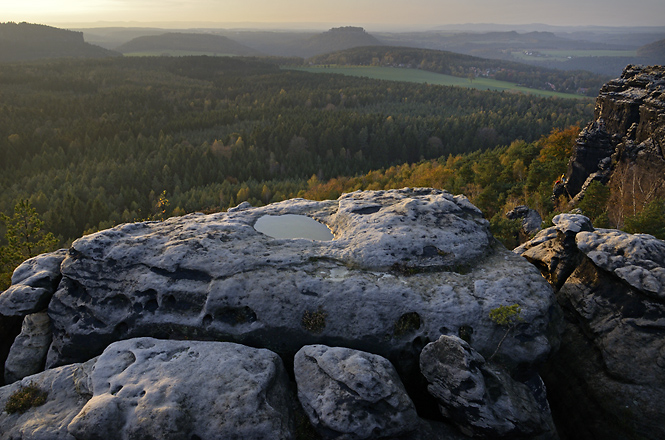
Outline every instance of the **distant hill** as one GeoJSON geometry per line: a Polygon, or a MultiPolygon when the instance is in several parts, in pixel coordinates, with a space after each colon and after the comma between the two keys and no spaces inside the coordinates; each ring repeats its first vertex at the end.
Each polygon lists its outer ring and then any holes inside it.
{"type": "Polygon", "coordinates": [[[660,63],[665,65],[665,39],[663,39],[643,46],[639,48],[637,52],[639,56],[643,57],[656,58],[660,58],[660,63]]]}
{"type": "Polygon", "coordinates": [[[433,32],[427,33],[419,32],[400,34],[379,34],[380,38],[388,45],[397,45],[442,50],[491,58],[509,58],[512,51],[556,50],[599,50],[614,49],[616,47],[601,43],[575,40],[558,36],[550,32],[537,32],[519,33],[511,30],[510,32],[466,33],[443,33],[433,32]]]}
{"type": "Polygon", "coordinates": [[[383,43],[360,27],[346,26],[348,27],[333,28],[326,32],[312,36],[303,41],[300,51],[294,55],[306,57],[357,47],[368,46],[378,46],[383,44],[383,43]]]}
{"type": "Polygon", "coordinates": [[[572,75],[570,73],[512,61],[483,58],[446,51],[392,46],[371,46],[369,47],[359,47],[312,57],[307,60],[310,64],[357,65],[407,68],[418,69],[465,78],[485,77],[509,82],[536,89],[547,90],[595,96],[607,77],[588,72],[579,71],[572,75]]]}
{"type": "Polygon", "coordinates": [[[118,47],[116,50],[122,53],[172,51],[195,52],[234,55],[260,55],[258,51],[241,44],[229,38],[222,36],[209,34],[187,33],[167,33],[160,35],[151,35],[138,37],[118,47]]]}
{"type": "Polygon", "coordinates": [[[75,32],[43,25],[24,23],[0,23],[0,62],[6,62],[23,61],[50,58],[65,58],[69,57],[82,58],[99,58],[119,55],[119,53],[86,43],[81,32],[75,32]]]}
{"type": "Polygon", "coordinates": [[[600,43],[586,42],[573,40],[560,37],[550,32],[537,32],[519,33],[515,31],[508,32],[491,32],[483,34],[459,34],[450,39],[451,43],[461,45],[467,44],[471,47],[475,46],[480,47],[497,47],[505,49],[573,49],[577,49],[581,47],[587,49],[606,49],[610,46],[600,43]]]}
{"type": "Polygon", "coordinates": [[[513,31],[476,33],[462,32],[444,32],[378,33],[377,37],[389,46],[405,46],[449,51],[486,58],[511,60],[547,68],[566,70],[585,70],[606,76],[606,80],[619,75],[627,64],[642,64],[649,61],[636,55],[635,50],[644,44],[664,38],[661,33],[653,33],[645,35],[626,35],[623,29],[618,28],[612,33],[603,33],[602,38],[592,33],[556,34],[550,32],[536,31],[521,33],[513,31]]]}

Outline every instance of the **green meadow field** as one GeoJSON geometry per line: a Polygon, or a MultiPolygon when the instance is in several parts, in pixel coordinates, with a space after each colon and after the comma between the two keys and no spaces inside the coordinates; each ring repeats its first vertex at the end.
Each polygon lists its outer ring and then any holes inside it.
{"type": "MultiPolygon", "coordinates": [[[[585,57],[633,57],[637,56],[637,50],[539,50],[537,51],[532,51],[545,55],[546,60],[555,60],[564,61],[570,58],[585,57]]],[[[527,55],[520,51],[515,51],[510,53],[516,58],[521,59],[538,59],[538,57],[527,55]]]]}
{"type": "Polygon", "coordinates": [[[527,88],[518,86],[512,83],[479,77],[472,79],[456,77],[417,69],[382,67],[352,66],[314,66],[312,67],[288,67],[288,69],[298,70],[316,73],[336,73],[350,76],[365,77],[376,79],[432,84],[436,85],[464,87],[481,90],[490,90],[532,94],[540,96],[580,99],[590,99],[581,95],[569,94],[527,88]]]}
{"type": "Polygon", "coordinates": [[[210,52],[197,51],[175,50],[161,50],[159,51],[131,52],[122,54],[125,56],[132,57],[140,57],[163,56],[181,57],[188,56],[236,56],[232,54],[226,54],[210,52]]]}

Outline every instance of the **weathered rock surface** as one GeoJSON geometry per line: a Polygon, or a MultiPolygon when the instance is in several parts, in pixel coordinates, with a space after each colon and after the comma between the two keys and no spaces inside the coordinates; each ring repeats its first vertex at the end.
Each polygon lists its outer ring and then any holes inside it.
{"type": "MultiPolygon", "coordinates": [[[[545,359],[558,342],[557,308],[551,288],[532,265],[495,243],[480,212],[463,197],[430,188],[348,193],[337,200],[320,202],[296,199],[259,208],[241,205],[227,213],[190,215],[165,221],[123,225],[78,239],[64,257],[44,256],[17,272],[15,287],[3,298],[15,315],[0,319],[12,343],[24,314],[46,305],[53,333],[45,365],[50,368],[95,358],[74,385],[78,404],[67,409],[67,418],[46,421],[51,438],[99,439],[144,437],[175,438],[291,438],[294,434],[292,413],[298,411],[277,351],[288,362],[306,344],[330,345],[316,355],[318,370],[300,381],[303,397],[309,387],[320,386],[328,400],[320,401],[310,390],[309,414],[324,406],[315,423],[326,436],[341,434],[341,438],[452,439],[461,435],[439,421],[419,419],[397,376],[419,399],[419,411],[432,402],[419,371],[420,349],[443,334],[463,336],[478,353],[491,354],[505,333],[489,319],[489,311],[501,305],[520,303],[524,320],[505,341],[497,357],[512,374],[524,375],[545,359]],[[336,234],[333,241],[271,238],[252,227],[263,215],[304,214],[327,225],[336,234]],[[52,289],[59,278],[57,292],[39,297],[33,289],[52,289]],[[52,262],[46,271],[39,260],[52,262]]],[[[43,361],[43,349],[34,353],[20,348],[36,343],[38,334],[28,324],[35,320],[30,316],[7,364],[11,380],[28,372],[16,372],[16,365],[32,368],[43,361]]],[[[11,432],[23,432],[20,419],[11,419],[11,432]]],[[[302,362],[297,363],[296,376],[303,376],[302,362]]],[[[39,418],[41,409],[33,408],[33,418],[39,418]]]]}
{"type": "Polygon", "coordinates": [[[145,438],[176,439],[294,439],[293,403],[287,375],[280,358],[268,350],[251,348],[231,343],[191,341],[167,341],[150,338],[140,338],[115,343],[108,347],[101,356],[82,364],[74,364],[53,369],[25,378],[19,382],[0,388],[0,407],[4,408],[9,398],[23,387],[31,383],[49,394],[46,403],[16,414],[0,413],[0,439],[44,440],[63,439],[69,440],[145,438]]]}
{"type": "Polygon", "coordinates": [[[73,244],[61,267],[63,279],[47,310],[53,322],[53,340],[46,365],[51,366],[86,360],[101,353],[114,340],[143,336],[234,341],[292,356],[303,346],[316,343],[353,348],[382,355],[392,360],[400,372],[417,369],[419,349],[442,334],[466,334],[476,350],[489,355],[503,334],[488,318],[489,310],[504,304],[521,303],[525,321],[502,346],[500,358],[511,365],[530,365],[545,359],[557,337],[550,322],[554,302],[551,289],[532,265],[495,244],[479,211],[464,198],[431,188],[347,193],[337,200],[319,202],[296,199],[259,208],[246,208],[227,213],[186,216],[165,221],[123,225],[81,238],[73,244]],[[257,232],[252,226],[261,215],[306,214],[330,226],[336,239],[324,242],[301,239],[275,239],[257,232]]]}
{"type": "Polygon", "coordinates": [[[554,226],[541,231],[531,240],[516,248],[513,252],[524,257],[539,268],[544,277],[557,289],[561,287],[568,277],[577,267],[581,261],[581,256],[577,249],[575,238],[580,231],[593,231],[593,226],[587,217],[576,214],[556,215],[552,220],[554,226]]]}
{"type": "Polygon", "coordinates": [[[427,389],[437,398],[443,415],[453,420],[466,435],[493,438],[504,437],[508,438],[542,436],[541,438],[556,438],[556,431],[553,424],[542,381],[536,375],[531,378],[530,385],[513,380],[508,372],[499,367],[488,364],[482,356],[474,350],[463,340],[457,337],[444,335],[424,348],[421,354],[421,371],[430,384],[427,389]]]}
{"type": "Polygon", "coordinates": [[[370,439],[403,436],[415,431],[418,426],[418,417],[414,406],[392,364],[383,357],[351,349],[318,345],[304,346],[295,356],[294,365],[295,378],[298,385],[298,397],[306,413],[313,425],[325,438],[370,439]]]}
{"type": "Polygon", "coordinates": [[[601,230],[590,232],[579,233],[576,238],[577,247],[599,268],[612,273],[632,287],[656,299],[665,300],[665,242],[644,234],[630,234],[615,230],[601,230]]]}
{"type": "Polygon", "coordinates": [[[40,255],[25,261],[14,272],[12,276],[12,284],[7,290],[0,294],[0,315],[7,316],[18,316],[22,317],[28,314],[45,310],[52,296],[56,289],[61,277],[60,266],[67,253],[66,248],[53,252],[40,255]]]}
{"type": "Polygon", "coordinates": [[[47,353],[51,342],[50,320],[46,312],[41,312],[25,316],[23,322],[21,332],[14,342],[11,348],[7,359],[5,363],[5,368],[4,373],[5,383],[12,383],[30,375],[43,371],[47,353]]]}
{"type": "Polygon", "coordinates": [[[596,180],[609,185],[612,191],[611,208],[608,213],[612,224],[623,224],[624,206],[642,206],[651,200],[665,197],[663,178],[665,171],[665,103],[665,66],[640,67],[628,65],[620,78],[610,81],[601,88],[596,103],[594,120],[579,135],[568,168],[565,189],[568,195],[576,200],[580,199],[591,181],[596,180]]]}
{"type": "Polygon", "coordinates": [[[291,439],[294,435],[287,375],[280,358],[268,350],[251,348],[232,343],[189,341],[166,341],[149,338],[139,338],[115,343],[108,347],[97,361],[91,375],[92,397],[68,426],[68,430],[77,440],[143,438],[178,439],[189,438],[212,439],[291,439]]]}
{"type": "Polygon", "coordinates": [[[592,175],[601,171],[601,163],[612,155],[615,151],[620,141],[620,137],[607,132],[605,120],[599,117],[598,112],[599,108],[597,104],[596,109],[596,120],[583,129],[578,138],[568,165],[566,183],[564,184],[565,192],[571,197],[575,197],[581,190],[587,179],[592,175]]]}
{"type": "MultiPolygon", "coordinates": [[[[95,360],[81,364],[73,364],[53,369],[25,378],[21,381],[0,388],[0,417],[0,438],[10,440],[76,440],[68,431],[67,427],[73,419],[80,411],[91,396],[91,392],[88,386],[89,375],[95,360]],[[13,394],[30,384],[36,385],[39,389],[48,393],[46,401],[43,405],[31,408],[22,413],[8,414],[4,409],[7,402],[13,394]]],[[[106,433],[100,432],[102,436],[106,433]]]]}
{"type": "Polygon", "coordinates": [[[532,241],[515,250],[536,263],[557,288],[557,299],[564,309],[566,321],[560,349],[542,371],[558,426],[571,438],[593,438],[616,439],[635,438],[656,439],[665,438],[665,408],[653,402],[665,402],[665,300],[663,296],[663,276],[665,265],[665,243],[648,235],[639,234],[633,235],[614,230],[590,229],[576,216],[561,215],[557,226],[543,231],[532,241]],[[575,226],[566,229],[567,235],[558,230],[563,223],[575,226]],[[574,270],[567,269],[553,275],[563,265],[574,270]]]}
{"type": "Polygon", "coordinates": [[[521,223],[518,235],[519,243],[524,243],[534,236],[536,233],[542,229],[542,219],[539,213],[525,205],[521,205],[516,207],[512,210],[506,213],[506,217],[511,220],[521,220],[521,223]]]}

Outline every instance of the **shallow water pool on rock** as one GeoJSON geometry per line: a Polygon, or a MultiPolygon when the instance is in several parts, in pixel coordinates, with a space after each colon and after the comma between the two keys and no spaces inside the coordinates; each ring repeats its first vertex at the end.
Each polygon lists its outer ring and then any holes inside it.
{"type": "Polygon", "coordinates": [[[327,241],[332,240],[334,236],[329,228],[324,224],[304,215],[286,214],[282,215],[264,215],[257,220],[254,226],[257,231],[269,236],[282,239],[287,238],[302,238],[321,241],[327,241]]]}

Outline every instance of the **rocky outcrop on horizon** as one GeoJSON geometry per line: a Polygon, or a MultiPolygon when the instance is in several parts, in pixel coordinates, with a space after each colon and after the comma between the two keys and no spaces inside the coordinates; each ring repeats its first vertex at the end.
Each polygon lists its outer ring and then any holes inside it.
{"type": "Polygon", "coordinates": [[[665,439],[665,409],[658,402],[665,402],[665,242],[645,234],[629,234],[618,230],[594,229],[588,219],[582,215],[562,214],[553,219],[555,226],[542,231],[515,251],[537,266],[555,289],[557,299],[564,312],[565,322],[560,349],[541,370],[557,425],[563,438],[632,439],[665,439]]]}
{"type": "Polygon", "coordinates": [[[356,47],[377,46],[383,45],[383,43],[360,27],[348,26],[329,29],[331,30],[309,37],[302,42],[297,50],[297,55],[307,58],[314,56],[356,47]]]}
{"type": "Polygon", "coordinates": [[[112,51],[84,42],[83,32],[76,32],[44,25],[28,23],[0,23],[0,62],[11,62],[55,58],[101,58],[121,55],[117,52],[112,51]]]}
{"type": "Polygon", "coordinates": [[[580,200],[589,184],[596,180],[610,187],[612,194],[609,213],[611,223],[621,225],[625,214],[634,214],[634,208],[643,206],[651,200],[665,197],[665,184],[663,178],[665,174],[665,66],[642,67],[629,65],[624,70],[620,78],[610,81],[601,88],[596,103],[594,121],[588,124],[579,135],[568,167],[566,183],[555,192],[555,196],[566,194],[575,201],[580,200]],[[629,213],[626,207],[631,208],[629,213]]]}
{"type": "MultiPolygon", "coordinates": [[[[445,335],[463,340],[479,359],[490,359],[499,346],[495,359],[484,364],[505,380],[499,401],[495,401],[493,375],[487,381],[488,397],[482,411],[510,418],[513,428],[485,423],[476,435],[497,438],[519,433],[529,438],[555,438],[537,369],[559,345],[560,315],[550,287],[535,267],[497,243],[488,231],[488,223],[467,198],[428,188],[356,192],[323,202],[295,199],[258,208],[243,205],[226,213],[189,215],[164,221],[127,224],[80,238],[67,250],[30,259],[15,272],[15,285],[0,295],[0,326],[23,319],[23,329],[14,328],[5,378],[17,381],[0,389],[0,408],[31,382],[48,393],[45,403],[21,413],[0,413],[0,423],[13,438],[87,439],[153,435],[162,438],[276,438],[294,438],[300,429],[315,429],[322,438],[396,438],[411,439],[464,438],[454,427],[474,426],[477,403],[472,399],[451,419],[448,409],[438,413],[435,397],[427,392],[428,381],[442,391],[445,381],[421,354],[423,347],[445,335]],[[305,215],[326,224],[334,233],[334,240],[278,239],[262,234],[253,227],[259,217],[287,214],[305,215]],[[508,332],[489,318],[491,309],[520,303],[523,320],[508,332]],[[45,306],[53,336],[48,351],[23,349],[46,336],[31,325],[45,306]],[[25,377],[13,367],[20,358],[32,365],[45,365],[46,371],[25,377]],[[242,383],[256,382],[257,389],[237,388],[233,378],[237,371],[242,383]],[[280,432],[278,437],[260,432],[280,432]]],[[[451,385],[445,393],[457,394],[465,390],[451,385]]]]}

